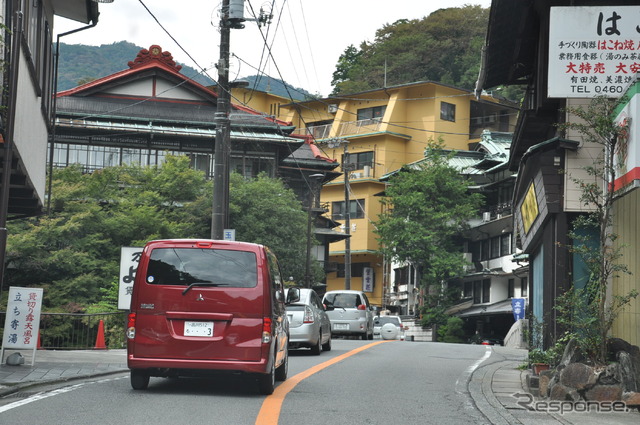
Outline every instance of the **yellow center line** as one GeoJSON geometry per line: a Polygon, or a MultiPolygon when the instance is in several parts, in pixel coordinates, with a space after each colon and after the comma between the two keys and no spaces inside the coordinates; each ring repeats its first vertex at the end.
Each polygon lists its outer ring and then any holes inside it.
{"type": "Polygon", "coordinates": [[[266,397],[263,403],[255,423],[257,425],[277,425],[282,404],[286,396],[298,383],[321,370],[326,368],[347,358],[360,352],[379,344],[393,341],[391,340],[384,340],[368,344],[331,359],[308,369],[288,379],[279,385],[270,396],[266,397]]]}

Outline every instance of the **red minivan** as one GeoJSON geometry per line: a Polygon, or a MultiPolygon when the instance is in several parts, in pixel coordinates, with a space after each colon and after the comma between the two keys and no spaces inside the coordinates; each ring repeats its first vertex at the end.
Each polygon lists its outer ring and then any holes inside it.
{"type": "Polygon", "coordinates": [[[136,274],[127,329],[127,360],[131,375],[131,385],[135,390],[146,389],[151,377],[203,376],[216,372],[246,373],[256,377],[261,394],[272,394],[276,380],[285,381],[288,371],[288,341],[289,331],[285,305],[299,299],[299,291],[289,291],[285,300],[282,277],[276,257],[266,246],[251,243],[211,240],[178,239],[152,241],[145,245],[136,274]]]}

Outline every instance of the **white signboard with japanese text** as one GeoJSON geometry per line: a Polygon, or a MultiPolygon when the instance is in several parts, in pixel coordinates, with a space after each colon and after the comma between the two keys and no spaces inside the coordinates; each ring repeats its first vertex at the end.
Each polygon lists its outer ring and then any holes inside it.
{"type": "Polygon", "coordinates": [[[121,253],[119,286],[118,309],[123,310],[129,310],[130,308],[131,298],[135,276],[143,249],[139,247],[121,247],[121,253]]]}
{"type": "Polygon", "coordinates": [[[370,267],[364,267],[363,269],[362,286],[362,291],[365,292],[373,292],[375,279],[374,278],[374,269],[370,267]]]}
{"type": "Polygon", "coordinates": [[[640,6],[574,6],[570,7],[550,7],[548,78],[548,96],[560,98],[589,98],[597,96],[620,97],[629,84],[640,70],[640,6]]]}
{"type": "Polygon", "coordinates": [[[2,345],[2,351],[0,358],[4,362],[4,349],[29,349],[33,350],[32,365],[35,359],[35,351],[37,347],[43,295],[43,288],[10,287],[8,297],[2,345]]]}

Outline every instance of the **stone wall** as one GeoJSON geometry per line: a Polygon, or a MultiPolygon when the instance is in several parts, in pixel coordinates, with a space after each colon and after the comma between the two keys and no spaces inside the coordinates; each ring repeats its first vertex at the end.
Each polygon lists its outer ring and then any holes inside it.
{"type": "Polygon", "coordinates": [[[575,348],[575,343],[569,343],[557,368],[540,372],[539,385],[539,393],[541,397],[547,397],[554,400],[569,401],[624,401],[628,407],[640,407],[640,350],[637,346],[633,346],[620,339],[612,339],[609,344],[610,357],[616,361],[604,366],[593,366],[581,362],[575,348]]]}

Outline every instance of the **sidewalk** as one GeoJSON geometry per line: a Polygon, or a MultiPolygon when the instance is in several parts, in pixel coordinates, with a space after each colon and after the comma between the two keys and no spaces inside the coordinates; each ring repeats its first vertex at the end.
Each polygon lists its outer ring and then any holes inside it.
{"type": "Polygon", "coordinates": [[[71,351],[37,350],[35,356],[35,365],[31,366],[31,351],[21,351],[25,360],[24,364],[16,366],[4,364],[0,365],[0,397],[20,391],[25,388],[38,384],[61,382],[75,379],[105,375],[120,372],[128,371],[126,363],[126,349],[119,350],[83,350],[71,351]]]}
{"type": "Polygon", "coordinates": [[[554,424],[599,425],[603,424],[612,425],[628,425],[640,423],[640,412],[636,409],[626,412],[596,412],[593,406],[587,411],[575,412],[567,412],[574,407],[569,403],[552,403],[547,399],[542,399],[533,396],[527,385],[527,376],[532,371],[518,369],[524,362],[527,354],[526,350],[501,347],[493,347],[493,351],[490,357],[477,368],[472,375],[469,384],[470,394],[480,411],[495,425],[532,424],[541,425],[554,424]],[[562,414],[558,412],[564,410],[562,414]]]}

